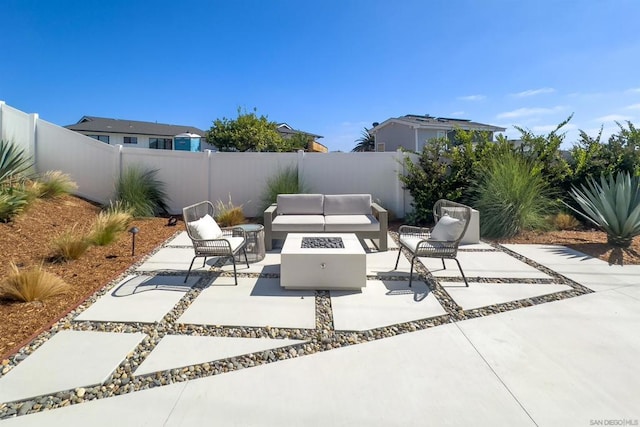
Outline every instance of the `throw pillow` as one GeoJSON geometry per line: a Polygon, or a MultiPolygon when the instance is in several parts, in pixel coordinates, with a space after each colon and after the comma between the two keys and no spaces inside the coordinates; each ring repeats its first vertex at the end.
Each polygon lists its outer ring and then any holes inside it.
{"type": "Polygon", "coordinates": [[[457,219],[446,214],[441,217],[431,232],[430,240],[443,241],[453,241],[459,238],[465,224],[464,220],[457,219]]]}
{"type": "Polygon", "coordinates": [[[188,223],[188,226],[193,236],[198,239],[208,240],[222,238],[222,231],[214,219],[208,214],[198,220],[194,221],[188,223]]]}

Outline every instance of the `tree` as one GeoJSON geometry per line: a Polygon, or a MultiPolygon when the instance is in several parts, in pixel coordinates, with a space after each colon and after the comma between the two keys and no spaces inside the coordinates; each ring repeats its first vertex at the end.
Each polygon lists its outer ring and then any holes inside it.
{"type": "Polygon", "coordinates": [[[526,157],[536,162],[540,165],[543,176],[545,176],[551,187],[558,189],[563,188],[570,176],[571,170],[568,163],[562,155],[560,149],[565,137],[565,133],[558,132],[572,119],[573,113],[568,118],[556,126],[556,128],[547,135],[535,135],[530,130],[514,126],[521,134],[520,138],[522,141],[520,148],[521,153],[526,157]]]}
{"type": "Polygon", "coordinates": [[[352,152],[366,152],[375,151],[375,140],[373,135],[369,133],[369,132],[365,127],[362,131],[361,136],[354,141],[358,144],[353,148],[352,152]]]}
{"type": "Polygon", "coordinates": [[[283,149],[280,151],[285,151],[292,152],[300,150],[308,150],[309,146],[314,140],[313,136],[310,135],[303,132],[298,132],[293,134],[289,137],[283,139],[283,149]]]}
{"type": "Polygon", "coordinates": [[[225,117],[215,120],[207,135],[206,140],[217,147],[221,151],[238,151],[242,152],[251,151],[257,152],[266,151],[287,151],[288,146],[277,131],[277,124],[268,120],[266,116],[262,115],[257,117],[255,107],[253,112],[249,113],[238,107],[238,117],[234,120],[225,117]]]}

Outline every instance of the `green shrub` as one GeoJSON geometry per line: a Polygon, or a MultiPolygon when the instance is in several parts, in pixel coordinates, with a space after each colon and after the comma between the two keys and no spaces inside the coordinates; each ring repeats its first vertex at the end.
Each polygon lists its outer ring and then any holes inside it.
{"type": "Polygon", "coordinates": [[[497,238],[512,237],[522,230],[531,229],[544,229],[548,228],[547,216],[554,210],[556,204],[551,197],[549,187],[541,173],[541,167],[515,153],[506,152],[491,159],[482,170],[480,178],[473,188],[474,196],[473,206],[480,211],[480,225],[483,236],[497,238]]]}
{"type": "Polygon", "coordinates": [[[308,188],[305,183],[300,181],[298,175],[298,171],[296,167],[292,166],[281,170],[275,175],[268,179],[262,196],[261,203],[260,212],[264,212],[271,204],[276,203],[278,194],[295,194],[306,193],[308,192],[308,188]]]}
{"type": "Polygon", "coordinates": [[[561,132],[562,128],[569,123],[573,116],[573,113],[546,135],[534,135],[530,130],[515,126],[520,133],[520,140],[523,142],[519,148],[519,152],[530,161],[535,163],[540,169],[542,176],[544,176],[550,188],[557,189],[563,188],[564,183],[571,177],[571,169],[568,163],[560,152],[560,148],[564,141],[566,134],[561,132]]]}
{"type": "Polygon", "coordinates": [[[151,217],[161,212],[168,212],[167,202],[168,198],[165,188],[165,184],[156,178],[157,170],[144,169],[135,166],[129,168],[123,172],[117,183],[116,188],[117,199],[135,217],[151,217]]]}
{"type": "Polygon", "coordinates": [[[47,171],[38,181],[40,184],[39,189],[40,197],[47,198],[54,198],[69,194],[76,190],[78,188],[76,183],[72,181],[70,175],[59,171],[47,171]]]}
{"type": "Polygon", "coordinates": [[[231,195],[229,193],[229,202],[226,204],[219,199],[215,204],[215,218],[218,224],[223,227],[229,227],[245,223],[246,219],[243,212],[242,205],[238,206],[234,205],[231,199],[231,195]]]}
{"type": "Polygon", "coordinates": [[[616,177],[610,175],[606,178],[601,175],[599,184],[594,178],[588,179],[586,187],[584,184],[580,188],[572,187],[571,195],[581,207],[582,211],[574,209],[580,215],[603,230],[607,235],[609,245],[619,248],[625,248],[629,247],[634,237],[640,234],[640,178],[636,176],[631,177],[629,173],[619,172],[616,177]]]}
{"type": "Polygon", "coordinates": [[[70,287],[60,278],[44,270],[41,265],[22,271],[12,262],[10,265],[12,271],[0,285],[0,296],[4,298],[24,302],[36,301],[41,301],[64,292],[70,287]]]}
{"type": "MultiPolygon", "coordinates": [[[[640,144],[640,131],[631,122],[627,122],[626,128],[618,122],[619,131],[609,137],[607,142],[601,142],[602,128],[596,137],[591,137],[581,130],[579,142],[572,148],[570,162],[573,173],[563,189],[569,192],[571,188],[586,185],[590,179],[599,179],[603,176],[615,175],[619,172],[625,172],[631,175],[640,175],[640,153],[637,148],[640,144]]],[[[564,201],[570,204],[576,210],[579,206],[572,197],[564,201]]]]}
{"type": "Polygon", "coordinates": [[[450,186],[446,181],[448,166],[441,159],[445,153],[446,142],[442,140],[433,140],[425,145],[416,164],[407,155],[404,159],[404,168],[406,172],[398,176],[404,187],[412,195],[412,210],[405,219],[408,223],[416,225],[428,224],[432,220],[432,209],[435,202],[440,199],[459,200],[459,194],[452,194],[450,186]]]}
{"type": "Polygon", "coordinates": [[[412,211],[404,220],[415,225],[423,225],[432,222],[432,208],[437,200],[442,199],[465,203],[469,203],[469,187],[477,178],[482,165],[499,152],[514,150],[506,138],[499,137],[497,141],[491,141],[487,132],[456,130],[451,134],[451,138],[438,138],[427,141],[416,163],[408,156],[404,158],[404,164],[405,173],[398,176],[404,187],[412,196],[412,211]]]}

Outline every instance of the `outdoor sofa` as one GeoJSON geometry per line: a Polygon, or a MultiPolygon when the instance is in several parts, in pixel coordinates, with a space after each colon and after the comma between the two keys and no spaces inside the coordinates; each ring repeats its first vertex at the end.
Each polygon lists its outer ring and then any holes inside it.
{"type": "Polygon", "coordinates": [[[265,245],[267,250],[271,250],[275,239],[285,239],[288,233],[355,233],[359,239],[372,239],[380,251],[387,251],[388,211],[373,202],[370,194],[348,194],[334,195],[312,194],[282,194],[277,196],[277,202],[265,210],[264,216],[265,245]]]}

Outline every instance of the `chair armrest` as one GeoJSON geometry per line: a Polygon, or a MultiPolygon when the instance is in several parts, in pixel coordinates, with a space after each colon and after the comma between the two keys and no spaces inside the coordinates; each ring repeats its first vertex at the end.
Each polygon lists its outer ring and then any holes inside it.
{"type": "Polygon", "coordinates": [[[236,237],[242,237],[246,239],[246,234],[245,230],[240,227],[224,227],[226,228],[222,228],[223,236],[236,237]]]}
{"type": "Polygon", "coordinates": [[[409,225],[402,225],[399,227],[398,234],[411,235],[418,237],[422,237],[426,239],[430,238],[431,228],[411,226],[409,225]]]}

